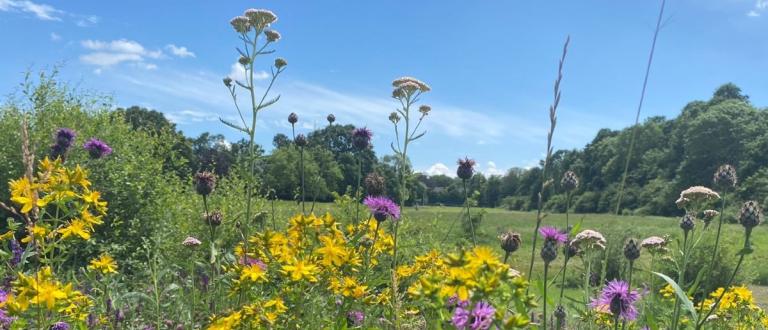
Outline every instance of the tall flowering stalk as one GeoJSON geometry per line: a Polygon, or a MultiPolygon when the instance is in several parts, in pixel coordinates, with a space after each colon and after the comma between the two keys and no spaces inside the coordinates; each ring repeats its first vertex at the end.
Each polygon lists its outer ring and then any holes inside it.
{"type": "Polygon", "coordinates": [[[553,95],[554,95],[553,102],[549,108],[550,128],[547,135],[547,141],[546,154],[542,168],[542,177],[540,190],[538,196],[536,224],[533,237],[529,270],[526,275],[530,278],[532,274],[535,257],[538,235],[537,235],[543,219],[542,211],[543,207],[543,192],[550,182],[547,178],[547,171],[552,153],[552,141],[557,119],[556,115],[561,95],[560,86],[563,76],[563,67],[568,47],[571,38],[567,36],[563,49],[558,68],[558,74],[554,84],[553,95]]]}
{"type": "Polygon", "coordinates": [[[247,148],[248,152],[247,165],[250,177],[246,187],[246,201],[245,220],[251,222],[253,214],[253,194],[255,187],[255,175],[257,160],[255,140],[255,132],[258,113],[277,102],[281,96],[266,100],[277,78],[285,69],[287,62],[281,58],[276,58],[273,65],[270,69],[271,78],[261,96],[257,96],[257,87],[254,83],[255,64],[257,57],[274,53],[269,47],[280,39],[281,35],[277,31],[269,29],[272,24],[277,21],[277,17],[273,12],[263,9],[248,9],[242,15],[233,18],[230,23],[243,44],[242,48],[236,48],[240,56],[238,61],[245,73],[245,81],[238,81],[231,77],[224,78],[223,83],[229,92],[241,121],[240,124],[220,118],[221,123],[245,134],[248,140],[247,148]],[[250,102],[250,123],[247,122],[247,118],[244,114],[237,99],[238,89],[242,90],[248,95],[250,102]],[[262,35],[264,43],[259,45],[262,35]]]}
{"type": "MultiPolygon", "coordinates": [[[[404,77],[393,80],[393,86],[392,97],[400,102],[400,107],[390,114],[389,119],[394,124],[396,142],[390,145],[397,158],[398,186],[398,198],[401,206],[404,206],[407,199],[407,182],[410,172],[409,160],[407,155],[409,144],[425,135],[426,131],[419,132],[420,125],[432,109],[429,105],[421,105],[418,109],[418,119],[414,118],[415,114],[413,108],[422,94],[431,91],[429,85],[415,78],[409,77],[404,77]],[[402,119],[404,127],[401,131],[398,126],[402,119]]],[[[398,319],[399,299],[397,293],[397,275],[396,271],[398,259],[398,231],[401,221],[394,222],[393,239],[394,244],[392,264],[393,316],[395,327],[399,327],[398,319]]]]}
{"type": "MultiPolygon", "coordinates": [[[[707,277],[711,277],[711,272],[716,261],[720,241],[722,224],[723,224],[723,215],[725,212],[727,193],[736,187],[738,180],[736,169],[732,166],[728,164],[725,164],[720,166],[714,174],[713,181],[715,187],[720,189],[722,201],[720,207],[718,223],[715,241],[710,262],[710,266],[707,271],[707,277]]],[[[706,214],[705,212],[705,217],[710,217],[706,214]]],[[[705,288],[708,289],[715,289],[713,288],[705,288]]]]}
{"type": "Polygon", "coordinates": [[[544,262],[544,273],[543,304],[543,309],[542,328],[547,330],[547,287],[549,286],[547,283],[549,264],[557,258],[559,246],[567,241],[567,235],[561,232],[557,229],[553,227],[543,227],[539,229],[539,233],[544,240],[544,244],[540,253],[541,258],[544,262]]]}
{"type": "Polygon", "coordinates": [[[567,273],[567,267],[571,258],[577,255],[578,251],[577,247],[571,244],[570,239],[571,230],[569,220],[569,213],[571,197],[574,190],[578,188],[579,182],[578,176],[571,170],[565,172],[561,181],[561,186],[566,192],[566,233],[568,240],[564,248],[564,261],[561,272],[562,274],[562,280],[560,288],[560,296],[555,314],[557,322],[556,328],[559,329],[564,327],[565,309],[562,305],[562,300],[564,295],[565,281],[567,273]]]}
{"type": "Polygon", "coordinates": [[[363,152],[369,148],[370,148],[370,143],[372,136],[372,132],[365,127],[354,129],[351,134],[352,136],[352,142],[357,158],[357,181],[355,191],[355,217],[354,221],[356,225],[359,221],[359,210],[360,204],[359,202],[362,195],[361,192],[362,170],[363,166],[363,152]]]}
{"type": "Polygon", "coordinates": [[[301,200],[302,214],[306,214],[305,204],[306,200],[306,186],[305,173],[304,154],[304,150],[308,143],[307,138],[303,134],[299,134],[294,141],[295,145],[299,148],[300,154],[300,172],[301,194],[301,200]]]}
{"type": "Polygon", "coordinates": [[[470,226],[472,238],[473,247],[477,245],[476,236],[473,219],[472,219],[470,211],[470,204],[468,190],[467,185],[467,181],[471,179],[473,175],[474,171],[474,165],[476,164],[474,160],[465,157],[464,159],[459,159],[458,161],[457,176],[462,180],[464,191],[464,195],[467,219],[470,226]]]}

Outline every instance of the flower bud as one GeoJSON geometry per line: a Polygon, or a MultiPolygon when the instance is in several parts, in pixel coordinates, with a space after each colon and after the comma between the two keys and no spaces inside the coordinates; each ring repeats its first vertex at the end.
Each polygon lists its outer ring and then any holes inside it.
{"type": "Polygon", "coordinates": [[[331,125],[335,122],[336,119],[334,115],[333,114],[329,114],[327,117],[327,122],[328,120],[330,126],[331,125]]]}
{"type": "Polygon", "coordinates": [[[691,214],[687,214],[681,219],[680,224],[680,228],[684,230],[685,234],[691,230],[695,227],[695,223],[694,219],[695,219],[691,214]]]}
{"type": "Polygon", "coordinates": [[[274,62],[275,67],[278,69],[280,69],[286,66],[287,65],[287,61],[285,59],[281,58],[276,58],[274,62]]]}
{"type": "Polygon", "coordinates": [[[500,237],[500,243],[501,247],[504,251],[508,253],[512,253],[518,250],[522,243],[521,238],[519,233],[511,232],[510,231],[503,233],[500,237]]]}
{"type": "Polygon", "coordinates": [[[635,239],[630,238],[625,245],[623,250],[625,258],[632,262],[640,257],[640,249],[635,239]]]}
{"type": "Polygon", "coordinates": [[[293,113],[290,113],[288,117],[288,121],[291,125],[295,125],[298,121],[298,116],[297,114],[292,112],[293,113]]]}
{"type": "Polygon", "coordinates": [[[199,172],[195,174],[195,184],[196,192],[202,196],[206,196],[210,194],[214,191],[216,184],[216,177],[213,173],[206,171],[202,171],[204,172],[199,172]]]}
{"type": "Polygon", "coordinates": [[[297,135],[294,141],[295,144],[299,147],[305,147],[308,143],[307,139],[306,138],[303,134],[298,134],[300,135],[297,135]]]}
{"type": "Polygon", "coordinates": [[[756,201],[746,201],[742,207],[740,212],[739,221],[746,229],[750,230],[762,222],[763,214],[762,210],[759,205],[756,201]]]}

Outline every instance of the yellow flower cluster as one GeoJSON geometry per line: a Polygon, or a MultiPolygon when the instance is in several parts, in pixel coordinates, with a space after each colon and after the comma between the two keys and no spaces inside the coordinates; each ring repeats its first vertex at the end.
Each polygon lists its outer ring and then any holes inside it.
{"type": "Polygon", "coordinates": [[[89,309],[93,304],[90,298],[85,295],[78,290],[74,290],[71,283],[63,284],[56,279],[53,274],[50,267],[44,267],[34,275],[18,274],[18,279],[13,282],[13,290],[8,296],[7,300],[1,308],[6,308],[14,314],[21,313],[31,308],[37,308],[60,312],[73,320],[85,320],[89,309]]]}
{"type": "Polygon", "coordinates": [[[104,253],[97,258],[90,261],[88,269],[94,271],[98,271],[105,275],[108,274],[112,274],[117,273],[118,266],[116,262],[112,256],[108,254],[104,253]]]}
{"type": "Polygon", "coordinates": [[[231,294],[244,294],[254,296],[255,300],[270,299],[265,302],[246,305],[221,316],[213,318],[210,329],[231,329],[257,327],[276,322],[288,306],[295,306],[297,297],[303,297],[308,292],[333,296],[354,304],[380,305],[390,302],[391,290],[385,289],[374,291],[366,280],[383,254],[391,254],[394,246],[393,237],[382,228],[378,228],[374,219],[355,225],[349,225],[344,228],[329,214],[322,216],[298,214],[289,220],[288,228],[283,231],[266,230],[249,238],[246,243],[242,242],[235,248],[236,263],[223,267],[226,274],[232,279],[231,294]]]}
{"type": "MultiPolygon", "coordinates": [[[[69,169],[63,166],[60,159],[52,160],[45,158],[39,164],[37,174],[32,178],[23,177],[9,182],[12,201],[20,206],[20,213],[29,214],[34,210],[38,210],[41,218],[45,217],[51,219],[48,223],[38,221],[27,228],[28,235],[21,241],[27,243],[34,241],[42,245],[42,240],[58,238],[65,239],[77,237],[89,241],[95,225],[103,224],[102,218],[107,210],[107,202],[101,200],[100,192],[91,190],[91,183],[88,179],[86,171],[78,165],[73,169],[69,169]],[[61,219],[61,215],[72,215],[61,219]]],[[[9,238],[13,235],[5,233],[0,237],[9,238]]]]}
{"type": "Polygon", "coordinates": [[[733,286],[726,291],[722,287],[710,293],[708,298],[699,303],[699,308],[703,307],[703,310],[709,310],[715,303],[722,294],[722,298],[717,308],[714,312],[713,322],[730,322],[739,325],[751,325],[762,324],[763,327],[768,327],[768,317],[762,309],[755,304],[752,292],[745,286],[733,286]]]}

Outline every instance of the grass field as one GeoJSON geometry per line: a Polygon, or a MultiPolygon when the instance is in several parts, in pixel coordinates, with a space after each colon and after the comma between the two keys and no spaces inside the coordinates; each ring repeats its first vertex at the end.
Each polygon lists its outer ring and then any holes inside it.
{"type": "MultiPolygon", "coordinates": [[[[401,225],[401,248],[405,255],[419,254],[430,249],[452,249],[462,244],[470,244],[470,237],[463,230],[460,217],[465,209],[460,207],[438,206],[410,207],[403,210],[407,219],[401,225]]],[[[682,231],[679,227],[677,218],[651,216],[616,216],[608,214],[570,214],[568,222],[572,225],[580,224],[581,229],[593,229],[605,234],[610,248],[621,248],[628,237],[642,239],[652,235],[659,236],[668,235],[671,239],[670,250],[674,251],[677,246],[676,239],[682,240],[682,231]]],[[[478,244],[499,247],[498,235],[508,229],[522,234],[523,246],[509,259],[513,267],[522,272],[527,272],[531,255],[531,241],[536,222],[536,213],[513,211],[495,208],[472,208],[471,213],[485,212],[483,219],[476,230],[478,244]]],[[[768,251],[765,246],[768,241],[768,231],[761,226],[755,229],[752,236],[754,252],[745,262],[739,278],[755,287],[756,300],[764,305],[768,305],[768,290],[762,286],[768,284],[768,268],[758,266],[768,262],[768,251]]],[[[743,243],[743,226],[736,224],[724,224],[721,241],[733,257],[728,262],[735,263],[735,253],[743,243]]],[[[636,264],[636,278],[649,279],[650,256],[645,252],[636,264]]],[[[566,214],[547,214],[542,225],[565,228],[566,214]]],[[[579,283],[583,269],[580,261],[577,260],[569,265],[568,283],[579,283]]],[[[300,210],[295,204],[284,202],[278,205],[279,212],[284,214],[283,219],[300,210]]],[[[704,233],[700,245],[713,244],[715,237],[715,223],[704,233]]],[[[340,212],[332,203],[324,203],[315,205],[315,213],[340,212]]],[[[534,279],[542,273],[543,264],[538,254],[541,241],[539,241],[534,262],[534,279]]],[[[561,254],[551,267],[555,274],[562,266],[563,258],[561,254]]],[[[697,223],[697,231],[704,227],[702,223],[697,223]]],[[[499,255],[504,252],[499,248],[499,255]]]]}

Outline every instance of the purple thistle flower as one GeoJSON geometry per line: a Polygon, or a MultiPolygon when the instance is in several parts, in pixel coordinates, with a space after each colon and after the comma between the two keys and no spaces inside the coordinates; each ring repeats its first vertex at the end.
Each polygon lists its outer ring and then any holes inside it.
{"type": "Polygon", "coordinates": [[[74,142],[76,136],[76,132],[68,128],[59,128],[54,135],[54,143],[51,147],[51,158],[54,159],[61,158],[63,161],[66,157],[66,154],[74,142]]]}
{"type": "Polygon", "coordinates": [[[23,250],[18,241],[15,238],[10,240],[10,247],[13,256],[10,261],[10,265],[13,267],[17,266],[20,263],[23,252],[23,250]]]}
{"type": "Polygon", "coordinates": [[[457,307],[454,311],[453,315],[451,319],[451,324],[457,329],[461,330],[465,329],[470,322],[470,312],[462,307],[457,307]]]}
{"type": "Polygon", "coordinates": [[[395,221],[400,218],[400,209],[397,204],[390,199],[386,197],[380,196],[369,196],[365,198],[363,203],[367,206],[374,217],[378,222],[385,221],[389,216],[395,221]]]}
{"type": "Polygon", "coordinates": [[[364,321],[365,317],[364,313],[361,311],[352,311],[348,312],[347,317],[348,326],[355,327],[362,326],[364,321]]]}
{"type": "Polygon", "coordinates": [[[640,298],[640,294],[636,291],[631,291],[627,282],[616,280],[612,280],[603,289],[599,297],[593,300],[590,306],[595,309],[609,312],[614,316],[618,315],[622,319],[629,321],[635,320],[637,316],[637,310],[634,304],[640,298]]]}
{"type": "Polygon", "coordinates": [[[474,171],[474,165],[476,164],[475,160],[466,157],[463,159],[459,159],[457,163],[458,163],[457,174],[458,177],[464,180],[468,180],[472,178],[474,171]]]}
{"type": "Polygon", "coordinates": [[[546,240],[556,241],[560,243],[565,243],[567,240],[567,236],[565,233],[561,233],[557,228],[551,227],[541,227],[539,230],[539,234],[546,240]]]}
{"type": "Polygon", "coordinates": [[[352,143],[355,148],[359,150],[364,150],[369,147],[372,136],[372,131],[365,127],[357,128],[352,131],[352,143]]]}
{"type": "Polygon", "coordinates": [[[473,321],[470,327],[473,330],[484,330],[489,329],[493,322],[494,316],[496,311],[494,307],[488,303],[483,301],[479,301],[475,306],[472,312],[473,321]]]}
{"type": "Polygon", "coordinates": [[[84,143],[83,148],[87,150],[93,159],[98,159],[106,156],[112,153],[113,149],[103,141],[95,138],[92,138],[84,143]]]}
{"type": "Polygon", "coordinates": [[[70,325],[68,323],[61,321],[53,324],[50,328],[50,330],[68,330],[70,329],[70,325]]]}

